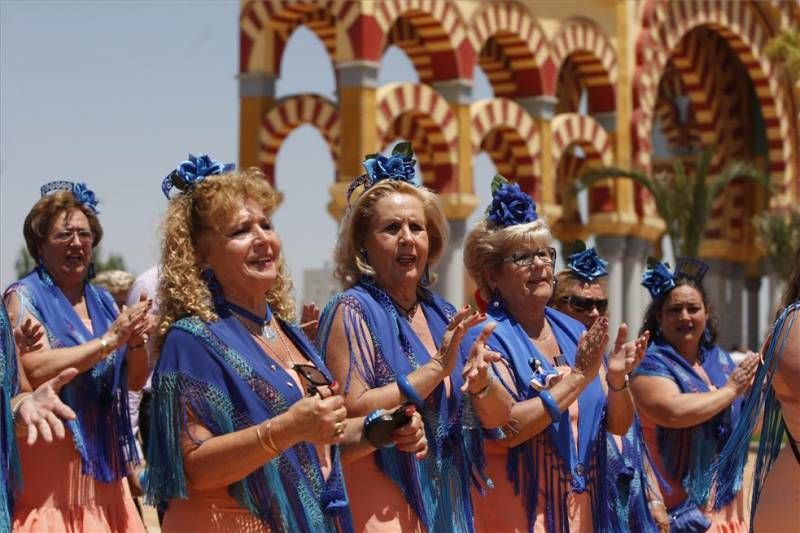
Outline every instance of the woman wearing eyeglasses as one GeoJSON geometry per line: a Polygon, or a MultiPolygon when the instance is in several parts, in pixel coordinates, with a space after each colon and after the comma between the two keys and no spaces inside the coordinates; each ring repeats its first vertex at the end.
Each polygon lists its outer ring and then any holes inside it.
{"type": "MultiPolygon", "coordinates": [[[[515,397],[510,422],[504,427],[505,439],[486,444],[487,472],[496,486],[482,498],[475,498],[476,526],[479,531],[589,531],[602,528],[606,522],[605,479],[606,430],[623,435],[631,424],[633,407],[626,385],[624,368],[635,363],[644,352],[645,339],[624,343],[624,329],[619,331],[611,358],[623,363],[618,371],[606,374],[607,384],[597,377],[608,338],[608,323],[605,317],[598,318],[589,330],[579,322],[547,306],[553,292],[555,252],[549,227],[537,214],[533,200],[516,185],[497,175],[492,184],[493,199],[486,216],[466,236],[464,263],[488,305],[488,314],[498,324],[485,344],[502,359],[493,366],[497,381],[515,397]]],[[[468,344],[480,334],[474,327],[463,341],[468,344]]]]}
{"type": "Polygon", "coordinates": [[[33,388],[53,378],[69,367],[77,368],[80,374],[61,389],[61,399],[76,413],[76,418],[66,423],[71,439],[19,446],[25,490],[15,504],[14,531],[61,531],[68,530],[119,531],[143,531],[144,527],[136,510],[125,479],[129,462],[137,459],[127,406],[127,390],[141,388],[147,376],[147,353],[144,347],[147,335],[149,301],[143,301],[120,312],[108,292],[90,284],[93,250],[101,241],[103,231],[98,218],[94,193],[81,183],[59,181],[46,184],[41,190],[42,196],[27,215],[23,227],[27,248],[38,264],[31,273],[8,288],[5,297],[11,323],[40,325],[45,333],[36,347],[20,356],[22,366],[33,388]]]}
{"type": "MultiPolygon", "coordinates": [[[[159,296],[161,315],[158,342],[162,351],[152,378],[152,426],[149,439],[146,495],[151,502],[167,502],[162,531],[347,531],[351,528],[350,515],[339,456],[354,457],[371,451],[362,434],[363,418],[348,419],[342,398],[310,341],[292,322],[295,315],[291,284],[278,236],[269,219],[276,205],[276,195],[260,171],[253,169],[238,172],[203,155],[185,161],[163,181],[162,189],[170,200],[165,218],[159,296]]],[[[426,444],[417,414],[393,436],[399,449],[424,454],[426,444]]]]}
{"type": "MultiPolygon", "coordinates": [[[[654,471],[646,455],[638,418],[634,411],[634,419],[630,429],[622,436],[607,432],[607,494],[608,516],[607,531],[623,533],[629,531],[646,532],[669,531],[669,521],[654,471]]],[[[594,248],[586,249],[584,242],[578,241],[573,254],[568,257],[567,268],[556,275],[556,284],[550,306],[579,321],[587,328],[591,328],[597,318],[607,316],[607,262],[599,256],[594,248]]],[[[608,363],[620,365],[620,361],[608,361],[605,368],[601,368],[602,373],[620,371],[609,367],[608,363]]],[[[635,367],[635,363],[624,368],[625,378],[635,367]]]]}

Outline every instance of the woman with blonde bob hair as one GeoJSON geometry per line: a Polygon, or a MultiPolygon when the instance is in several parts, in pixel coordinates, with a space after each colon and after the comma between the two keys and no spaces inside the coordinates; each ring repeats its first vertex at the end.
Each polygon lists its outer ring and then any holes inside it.
{"type": "MultiPolygon", "coordinates": [[[[497,325],[485,344],[501,358],[493,366],[498,382],[514,396],[510,422],[504,427],[505,437],[486,446],[487,471],[496,488],[476,503],[476,528],[480,531],[588,531],[605,527],[605,428],[623,435],[630,425],[633,407],[627,390],[626,370],[643,356],[646,341],[624,342],[625,331],[621,329],[612,352],[606,386],[597,377],[608,336],[608,320],[601,316],[588,331],[581,323],[546,306],[552,295],[556,254],[548,225],[537,215],[534,201],[516,185],[497,175],[492,184],[493,198],[486,215],[466,236],[464,263],[488,305],[488,313],[497,325]]],[[[466,346],[481,335],[482,331],[474,327],[463,339],[466,346]]]]}
{"type": "Polygon", "coordinates": [[[345,289],[326,307],[321,321],[319,341],[333,375],[344,384],[345,403],[350,414],[367,416],[366,432],[375,435],[375,423],[415,409],[422,412],[431,452],[423,461],[376,441],[381,448],[371,457],[345,466],[356,531],[473,531],[471,482],[483,478],[479,459],[482,442],[480,426],[494,429],[507,421],[511,397],[490,382],[488,368],[495,355],[484,350],[482,341],[476,342],[466,360],[459,360],[458,347],[465,331],[485,318],[466,306],[459,311],[430,289],[433,278],[430,272],[446,246],[447,224],[435,194],[414,184],[414,159],[409,143],[396,146],[391,156],[369,155],[364,163],[367,173],[354,181],[349,190],[349,209],[343,220],[336,252],[337,273],[345,289]]]}
{"type": "MultiPolygon", "coordinates": [[[[182,191],[170,200],[165,222],[160,289],[161,315],[158,343],[162,349],[153,377],[152,429],[148,449],[149,467],[145,487],[149,501],[168,503],[162,527],[166,531],[347,531],[352,527],[340,466],[340,444],[345,458],[370,452],[362,433],[363,419],[348,419],[338,388],[310,342],[293,322],[295,314],[291,280],[281,251],[281,243],[269,220],[276,205],[275,193],[257,168],[238,172],[203,155],[184,162],[164,180],[162,188],[167,198],[174,187],[182,191]]],[[[426,445],[419,417],[414,417],[399,430],[393,441],[401,449],[424,454],[426,445]]]]}

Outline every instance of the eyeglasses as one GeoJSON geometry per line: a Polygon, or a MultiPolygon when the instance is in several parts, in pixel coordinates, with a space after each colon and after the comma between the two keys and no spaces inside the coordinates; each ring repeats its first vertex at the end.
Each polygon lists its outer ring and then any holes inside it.
{"type": "Polygon", "coordinates": [[[546,247],[536,250],[528,250],[517,252],[504,259],[503,262],[512,262],[519,267],[526,267],[532,265],[536,259],[543,265],[551,265],[555,262],[557,254],[555,248],[551,247],[546,247]]]}
{"type": "Polygon", "coordinates": [[[295,371],[303,378],[308,381],[310,385],[306,389],[306,393],[310,396],[318,393],[317,388],[323,386],[330,386],[331,382],[325,374],[321,372],[318,368],[312,365],[302,364],[296,364],[291,367],[295,371]]]}
{"type": "Polygon", "coordinates": [[[590,311],[595,307],[601,315],[606,313],[608,305],[608,299],[593,299],[572,295],[560,298],[560,302],[569,304],[574,309],[579,312],[586,312],[590,311]]]}
{"type": "Polygon", "coordinates": [[[71,230],[63,230],[55,232],[51,237],[52,240],[59,243],[70,243],[76,234],[81,243],[85,244],[94,242],[94,235],[91,230],[83,229],[73,229],[71,230]]]}

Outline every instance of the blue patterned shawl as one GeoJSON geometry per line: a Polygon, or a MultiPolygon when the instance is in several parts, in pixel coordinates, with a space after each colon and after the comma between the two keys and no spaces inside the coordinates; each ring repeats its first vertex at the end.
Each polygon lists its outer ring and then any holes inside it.
{"type": "MultiPolygon", "coordinates": [[[[733,404],[702,424],[688,428],[676,429],[657,426],[658,450],[666,470],[662,475],[675,482],[679,482],[687,494],[687,502],[700,507],[704,507],[711,493],[712,484],[707,474],[731,434],[733,425],[739,416],[741,399],[737,399],[733,404]]],[[[634,372],[634,376],[651,376],[664,377],[674,382],[682,393],[698,393],[709,392],[709,388],[688,362],[668,343],[658,335],[648,347],[645,357],[634,372]]],[[[728,353],[716,346],[709,349],[701,347],[699,359],[712,384],[717,388],[723,387],[736,366],[728,353]]],[[[723,487],[717,487],[717,495],[724,491],[723,497],[728,501],[732,500],[736,492],[725,491],[723,487]]]]}
{"type": "MultiPolygon", "coordinates": [[[[151,410],[152,424],[148,446],[148,477],[146,483],[146,499],[153,503],[188,497],[180,438],[186,433],[189,413],[214,435],[221,435],[244,429],[285,412],[293,404],[303,398],[305,393],[285,370],[261,349],[244,326],[224,307],[217,307],[220,320],[208,324],[195,317],[184,318],[174,323],[166,336],[152,380],[153,401],[151,410]]],[[[238,503],[276,531],[350,531],[352,527],[348,503],[342,476],[338,447],[331,447],[333,468],[327,480],[323,477],[316,449],[311,443],[303,442],[293,446],[240,481],[229,485],[228,492],[238,503]]],[[[323,372],[331,378],[310,342],[295,326],[281,321],[282,326],[297,348],[323,372]]]]}
{"type": "MultiPolygon", "coordinates": [[[[430,532],[460,532],[473,530],[473,514],[470,496],[470,483],[480,487],[481,482],[488,482],[483,472],[482,435],[470,405],[459,391],[462,382],[460,366],[451,373],[451,396],[447,397],[444,384],[440,384],[425,400],[423,418],[430,449],[426,458],[420,461],[410,453],[400,452],[394,448],[385,448],[374,452],[375,463],[401,490],[407,501],[430,532]]],[[[345,386],[348,391],[354,369],[369,387],[376,388],[396,382],[398,374],[406,375],[430,360],[428,352],[405,318],[400,316],[387,293],[373,283],[363,282],[337,296],[328,304],[321,318],[318,341],[323,348],[327,345],[336,312],[341,305],[345,331],[350,341],[350,368],[345,386]]],[[[455,313],[454,308],[435,293],[423,289],[420,303],[435,343],[439,347],[448,323],[455,313]]]]}
{"type": "MultiPolygon", "coordinates": [[[[129,417],[126,355],[127,347],[111,354],[92,368],[80,374],[62,388],[60,394],[61,400],[72,408],[78,418],[66,422],[82,461],[82,473],[107,483],[126,477],[129,462],[139,462],[129,417]]],[[[28,312],[43,325],[51,349],[74,347],[101,336],[107,331],[119,313],[109,292],[88,283],[84,283],[84,295],[93,330],[88,330],[69,302],[44,268],[40,266],[24,278],[8,287],[6,294],[13,293],[20,299],[20,319],[28,312]]]]}
{"type": "Polygon", "coordinates": [[[21,467],[16,442],[13,417],[11,410],[11,398],[18,393],[18,383],[16,353],[13,337],[13,332],[4,303],[0,301],[0,418],[0,484],[0,531],[10,531],[13,512],[15,494],[21,487],[21,467]]]}
{"type": "MultiPolygon", "coordinates": [[[[780,403],[772,386],[780,359],[786,346],[788,334],[800,314],[800,301],[796,301],[782,310],[772,327],[768,337],[768,345],[763,354],[764,361],[755,375],[754,382],[757,386],[753,386],[744,400],[740,417],[730,438],[725,444],[711,473],[714,477],[714,481],[725,490],[718,491],[715,501],[715,508],[722,508],[730,501],[725,495],[738,493],[743,484],[743,466],[747,459],[750,441],[763,407],[763,419],[755,467],[751,506],[751,528],[762,488],[767,476],[781,448],[784,432],[784,426],[780,403]]],[[[796,440],[799,435],[792,435],[796,440]]]]}
{"type": "MultiPolygon", "coordinates": [[[[605,396],[599,379],[594,379],[584,390],[578,399],[580,413],[578,425],[577,449],[568,410],[564,411],[560,420],[551,424],[546,430],[524,443],[509,450],[507,467],[509,479],[514,485],[515,492],[523,495],[530,531],[534,531],[539,489],[543,487],[547,500],[543,505],[547,532],[570,531],[567,516],[567,496],[570,491],[581,493],[587,491],[591,493],[593,524],[598,528],[607,522],[607,504],[603,501],[606,481],[605,396]],[[545,457],[545,465],[537,464],[540,457],[545,457]],[[540,479],[539,472],[544,472],[544,478],[540,479]]],[[[538,391],[530,385],[533,375],[532,362],[537,359],[546,372],[555,370],[552,364],[538,351],[520,324],[502,309],[490,308],[489,313],[497,325],[487,344],[492,350],[501,353],[513,372],[514,384],[503,383],[518,402],[538,397],[538,391]]],[[[578,340],[585,327],[577,321],[560,312],[548,307],[545,312],[561,351],[570,366],[574,366],[578,340]]],[[[483,328],[480,324],[469,331],[463,343],[470,346],[483,328]]]]}

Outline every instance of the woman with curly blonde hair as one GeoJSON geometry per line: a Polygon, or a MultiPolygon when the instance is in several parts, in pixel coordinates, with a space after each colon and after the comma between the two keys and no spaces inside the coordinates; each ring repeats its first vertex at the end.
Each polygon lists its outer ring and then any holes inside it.
{"type": "MultiPolygon", "coordinates": [[[[162,312],[158,335],[161,354],[153,376],[153,417],[148,450],[149,468],[145,488],[149,501],[167,503],[162,529],[167,531],[327,531],[350,530],[350,515],[341,472],[339,445],[345,458],[370,452],[362,435],[363,419],[349,419],[334,382],[310,342],[295,324],[291,282],[281,250],[281,243],[269,220],[276,205],[275,193],[257,168],[231,173],[232,165],[223,165],[204,155],[185,161],[163,181],[162,188],[168,198],[173,187],[182,192],[171,199],[165,222],[159,297],[162,312]]],[[[418,416],[411,419],[394,438],[397,447],[424,455],[427,446],[418,416]]]]}

